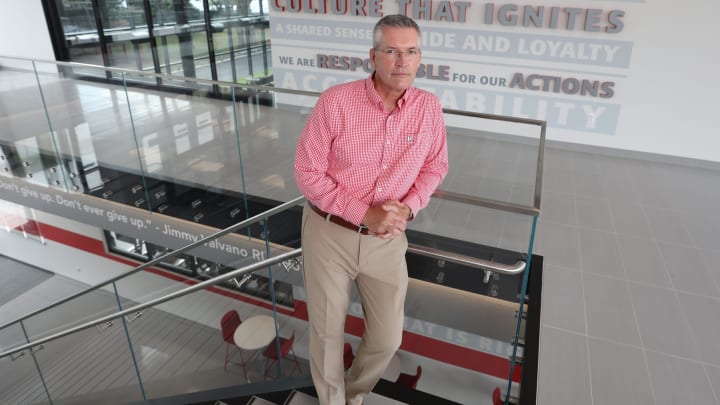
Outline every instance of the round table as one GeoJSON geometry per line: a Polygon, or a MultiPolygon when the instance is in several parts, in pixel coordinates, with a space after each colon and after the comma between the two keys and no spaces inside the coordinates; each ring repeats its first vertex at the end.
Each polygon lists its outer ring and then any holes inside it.
{"type": "Polygon", "coordinates": [[[254,350],[262,348],[266,346],[272,341],[276,334],[274,318],[266,315],[257,315],[243,321],[236,329],[233,336],[234,341],[237,346],[243,349],[250,350],[254,350]]]}

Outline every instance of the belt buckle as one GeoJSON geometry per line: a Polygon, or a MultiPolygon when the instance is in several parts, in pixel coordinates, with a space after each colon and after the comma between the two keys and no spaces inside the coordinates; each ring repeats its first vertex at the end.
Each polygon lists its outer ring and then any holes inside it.
{"type": "Polygon", "coordinates": [[[364,229],[369,229],[363,224],[361,224],[358,228],[357,232],[358,234],[362,234],[364,229]]]}

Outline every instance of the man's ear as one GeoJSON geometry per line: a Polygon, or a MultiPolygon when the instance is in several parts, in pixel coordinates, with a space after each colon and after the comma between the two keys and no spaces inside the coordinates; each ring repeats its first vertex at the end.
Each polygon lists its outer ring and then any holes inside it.
{"type": "Polygon", "coordinates": [[[370,48],[369,53],[370,60],[373,67],[374,69],[375,65],[375,59],[376,53],[375,55],[375,50],[374,48],[370,48]]]}

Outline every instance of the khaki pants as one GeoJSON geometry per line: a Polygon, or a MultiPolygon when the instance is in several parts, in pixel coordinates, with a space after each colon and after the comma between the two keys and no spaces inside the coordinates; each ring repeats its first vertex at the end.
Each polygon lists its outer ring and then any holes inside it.
{"type": "Polygon", "coordinates": [[[408,282],[406,260],[407,240],[404,234],[392,240],[384,240],[355,232],[328,221],[306,206],[303,212],[302,235],[303,261],[310,327],[310,366],[313,380],[321,405],[360,404],[382,376],[392,357],[401,344],[404,318],[404,304],[408,282]],[[344,375],[343,363],[344,324],[350,301],[352,280],[356,283],[362,302],[365,321],[365,330],[351,369],[344,375]]]}

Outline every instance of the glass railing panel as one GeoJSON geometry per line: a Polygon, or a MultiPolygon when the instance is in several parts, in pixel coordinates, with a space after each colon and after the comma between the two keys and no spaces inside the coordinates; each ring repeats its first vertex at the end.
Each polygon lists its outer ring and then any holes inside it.
{"type": "MultiPolygon", "coordinates": [[[[10,233],[14,233],[28,239],[36,240],[42,243],[44,240],[42,230],[39,226],[35,216],[35,210],[27,207],[2,200],[0,200],[0,229],[10,233]]],[[[3,178],[0,178],[1,183],[3,178]]]]}
{"type": "MultiPolygon", "coordinates": [[[[169,89],[184,88],[182,93],[165,92],[149,93],[143,90],[127,88],[132,112],[137,147],[151,209],[169,216],[177,217],[200,223],[204,223],[224,208],[220,196],[216,191],[228,189],[224,182],[229,177],[240,176],[241,171],[235,133],[235,123],[232,103],[207,97],[208,93],[214,89],[228,95],[230,90],[223,86],[163,78],[161,83],[169,89]]],[[[132,82],[148,76],[134,73],[124,76],[127,81],[132,82]]],[[[134,145],[128,145],[129,150],[135,150],[134,145]]],[[[241,188],[232,191],[242,192],[241,188]]]]}
{"type": "MultiPolygon", "coordinates": [[[[0,380],[0,403],[17,405],[24,404],[49,404],[50,402],[41,377],[30,350],[26,350],[20,354],[11,355],[13,357],[3,358],[0,362],[0,374],[2,377],[0,380]]],[[[0,343],[2,340],[6,336],[1,336],[0,343]]],[[[8,349],[4,346],[1,350],[8,349]]]]}
{"type": "Polygon", "coordinates": [[[537,174],[537,164],[540,147],[540,138],[541,126],[532,124],[506,122],[490,119],[472,117],[464,117],[446,113],[448,150],[450,155],[454,157],[449,163],[449,173],[440,188],[450,192],[466,194],[476,197],[531,207],[535,206],[534,198],[537,174]],[[451,126],[451,123],[464,124],[465,128],[451,126]]]}
{"type": "Polygon", "coordinates": [[[128,334],[132,342],[140,376],[143,382],[147,398],[156,398],[175,394],[184,389],[199,390],[223,387],[245,382],[232,366],[225,374],[224,365],[225,344],[220,328],[222,314],[233,306],[222,296],[207,290],[201,290],[184,297],[142,311],[142,316],[133,320],[128,326],[128,334]]]}
{"type": "Polygon", "coordinates": [[[119,299],[119,303],[114,304],[117,310],[126,309],[135,305],[144,303],[182,289],[188,286],[183,282],[185,279],[178,270],[191,274],[201,271],[199,265],[203,260],[195,256],[184,254],[168,258],[162,265],[151,267],[147,270],[138,272],[114,282],[119,299]]]}
{"type": "Polygon", "coordinates": [[[31,340],[34,340],[51,335],[66,329],[118,311],[118,300],[111,286],[107,288],[103,288],[95,290],[73,299],[58,306],[53,307],[27,318],[22,321],[28,336],[31,340]]]}
{"type": "MultiPolygon", "coordinates": [[[[189,243],[182,236],[208,234],[230,220],[237,222],[298,195],[292,171],[296,140],[316,99],[312,96],[281,95],[242,86],[230,88],[223,85],[164,77],[158,81],[170,91],[164,92],[128,87],[127,96],[122,86],[68,79],[77,89],[82,119],[60,126],[55,135],[61,159],[68,173],[78,172],[89,184],[81,188],[94,196],[151,211],[149,219],[160,228],[136,229],[123,241],[124,228],[112,224],[118,249],[146,258],[153,258],[189,243]],[[156,237],[166,224],[183,232],[172,244],[156,237]],[[119,179],[131,179],[119,189],[127,198],[113,200],[115,191],[107,185],[119,179]],[[284,102],[287,97],[305,97],[305,103],[284,102]],[[235,99],[234,103],[208,96],[212,94],[235,99]],[[99,124],[108,120],[109,129],[99,124]],[[75,141],[62,141],[63,136],[75,141]]],[[[469,196],[532,207],[535,203],[538,142],[535,137],[518,138],[514,128],[507,128],[508,136],[499,136],[500,129],[483,125],[483,131],[461,129],[448,115],[448,147],[463,158],[450,161],[450,173],[440,189],[469,196]]],[[[494,260],[526,255],[532,224],[531,217],[436,197],[410,224],[409,241],[426,241],[428,246],[458,246],[472,256],[494,260]]],[[[281,245],[293,245],[299,239],[299,226],[291,222],[299,219],[299,213],[286,213],[294,218],[274,218],[238,233],[229,242],[213,243],[214,255],[200,249],[170,258],[163,264],[194,280],[203,280],[282,251],[281,245]],[[218,259],[217,252],[234,243],[238,246],[237,259],[218,259]],[[248,236],[247,245],[238,242],[237,235],[248,236]]],[[[276,305],[291,326],[280,334],[289,337],[294,321],[301,318],[304,289],[293,273],[276,266],[271,274],[265,269],[247,280],[224,281],[223,296],[226,290],[267,309],[275,295],[276,305]],[[284,299],[291,290],[293,301],[284,299]]],[[[518,304],[519,279],[491,273],[489,281],[476,284],[477,301],[494,304],[477,310],[502,307],[502,335],[511,330],[518,304]],[[515,311],[504,312],[509,302],[515,311]]],[[[451,342],[462,347],[464,337],[479,343],[469,349],[482,352],[487,338],[504,353],[511,337],[487,336],[473,327],[434,318],[430,309],[429,315],[409,312],[408,319],[452,329],[445,336],[461,337],[451,342]]],[[[149,288],[128,294],[143,278],[136,275],[117,283],[122,308],[152,299],[174,289],[149,288]]],[[[432,270],[433,287],[463,296],[469,291],[450,285],[452,263],[437,261],[423,264],[432,270]]],[[[157,77],[143,73],[124,74],[127,82],[158,82],[157,77]]],[[[51,74],[41,77],[41,89],[53,87],[51,74]]],[[[50,116],[52,122],[64,123],[63,118],[50,116]]],[[[474,277],[484,273],[479,269],[470,269],[474,277]]],[[[63,94],[58,100],[72,100],[72,95],[63,94]]],[[[38,325],[30,325],[35,334],[38,325]]],[[[170,288],[183,287],[179,282],[170,288]]]]}
{"type": "Polygon", "coordinates": [[[43,349],[35,352],[38,365],[53,403],[127,403],[143,400],[142,388],[139,382],[134,361],[122,319],[116,319],[111,322],[81,330],[66,336],[44,343],[43,349]]]}
{"type": "MultiPolygon", "coordinates": [[[[464,255],[469,258],[515,268],[514,274],[507,274],[503,271],[491,271],[471,265],[410,253],[408,257],[408,269],[412,278],[406,303],[407,323],[418,326],[417,334],[438,340],[438,345],[447,345],[447,352],[472,361],[449,361],[471,374],[476,386],[444,394],[450,399],[462,403],[472,401],[460,393],[478,391],[475,387],[482,386],[480,397],[491,399],[494,388],[499,388],[504,398],[509,386],[510,397],[519,397],[522,381],[524,346],[514,346],[525,341],[528,304],[523,294],[529,247],[533,233],[533,209],[539,208],[536,193],[541,185],[537,180],[538,160],[542,144],[538,138],[517,138],[511,131],[508,135],[448,128],[448,144],[452,156],[461,156],[450,161],[450,172],[440,188],[449,193],[459,193],[461,202],[445,194],[433,199],[425,210],[409,225],[408,238],[411,243],[464,255]],[[523,317],[517,329],[521,297],[523,317]],[[428,302],[444,302],[433,308],[428,302]],[[513,351],[516,361],[513,367],[513,351]]],[[[443,365],[429,369],[427,377],[442,379],[443,365]]],[[[412,358],[421,349],[399,355],[412,358]]],[[[538,136],[542,128],[538,126],[534,128],[538,136]]],[[[436,353],[427,353],[432,358],[436,353]]]]}
{"type": "MultiPolygon", "coordinates": [[[[431,236],[439,236],[472,244],[477,244],[492,248],[500,248],[522,253],[527,251],[529,237],[532,225],[532,217],[522,214],[500,211],[496,209],[434,198],[424,210],[419,212],[418,217],[407,225],[410,230],[420,232],[431,237],[426,236],[418,239],[417,243],[423,245],[431,245],[439,243],[431,236]]],[[[473,256],[472,252],[463,252],[463,254],[473,256]]],[[[412,242],[414,234],[410,233],[409,238],[412,242]]],[[[448,246],[448,250],[455,251],[448,246]]]]}
{"type": "Polygon", "coordinates": [[[41,137],[35,136],[37,144],[41,145],[40,153],[42,170],[49,186],[57,190],[61,190],[73,193],[78,192],[86,192],[91,181],[83,181],[83,177],[91,177],[91,168],[95,168],[94,151],[89,127],[83,115],[83,96],[80,91],[77,80],[72,79],[73,75],[65,75],[66,69],[53,63],[36,62],[37,78],[44,106],[45,120],[51,132],[46,136],[41,137]]]}
{"type": "Polygon", "coordinates": [[[3,70],[2,81],[2,92],[12,93],[12,103],[5,103],[0,116],[0,146],[3,156],[3,174],[23,179],[31,183],[47,186],[49,181],[47,174],[43,165],[43,151],[48,149],[52,150],[52,143],[49,124],[41,90],[38,84],[38,78],[36,64],[31,62],[5,58],[0,58],[0,66],[3,70]]]}
{"type": "MultiPolygon", "coordinates": [[[[0,112],[4,118],[10,117],[24,112],[33,111],[43,104],[39,93],[37,77],[35,73],[35,62],[30,60],[5,57],[0,57],[0,66],[2,69],[2,75],[0,75],[0,81],[2,92],[8,94],[13,94],[15,102],[4,106],[5,108],[0,112]]],[[[1,135],[9,135],[9,132],[3,131],[1,135]]],[[[7,125],[11,122],[3,122],[3,127],[7,125]]],[[[15,131],[22,127],[15,127],[15,131]]]]}
{"type": "MultiPolygon", "coordinates": [[[[476,294],[430,284],[411,279],[405,306],[406,320],[403,344],[397,354],[404,372],[414,372],[415,365],[421,365],[423,369],[422,382],[445,381],[448,374],[453,375],[453,382],[446,387],[438,387],[431,389],[429,384],[419,388],[459,403],[491,403],[492,390],[499,386],[504,393],[507,386],[510,367],[509,357],[512,352],[512,340],[515,330],[515,312],[518,304],[498,297],[476,294]]],[[[517,397],[517,385],[512,388],[517,397]]]]}
{"type": "MultiPolygon", "coordinates": [[[[268,347],[274,347],[277,332],[284,338],[294,338],[293,350],[283,362],[283,376],[307,374],[303,321],[289,306],[279,306],[280,316],[274,316],[271,302],[253,295],[226,288],[223,282],[154,306],[130,312],[109,322],[105,321],[37,345],[34,351],[37,358],[38,366],[53,402],[115,404],[231,386],[246,382],[259,382],[278,378],[278,363],[268,362],[268,347]],[[224,328],[222,320],[227,311],[236,312],[241,322],[224,328]],[[223,329],[228,331],[228,343],[223,336],[223,329]],[[244,323],[244,332],[235,331],[244,323]],[[225,363],[228,348],[231,358],[225,363]]],[[[6,394],[23,398],[34,393],[25,388],[30,378],[25,378],[17,393],[12,390],[6,394]]],[[[266,280],[263,286],[261,274],[252,274],[257,288],[266,288],[271,284],[266,280]]]]}
{"type": "MultiPolygon", "coordinates": [[[[177,394],[179,389],[186,390],[189,386],[181,381],[193,381],[192,390],[208,389],[236,385],[242,381],[258,382],[278,377],[278,363],[266,369],[267,361],[263,354],[277,330],[283,338],[295,337],[294,353],[300,360],[281,361],[284,376],[309,371],[305,362],[306,342],[302,342],[306,327],[303,320],[304,306],[293,299],[296,289],[303,284],[299,261],[294,259],[257,270],[251,274],[233,277],[189,295],[131,315],[132,320],[129,331],[135,350],[142,379],[148,398],[177,394]],[[248,346],[240,352],[234,346],[227,346],[222,337],[221,317],[230,310],[236,310],[243,321],[258,322],[268,336],[257,346],[248,346]],[[225,350],[229,350],[233,359],[226,367],[224,363],[225,350]],[[172,378],[177,381],[168,383],[168,370],[175,370],[172,378]],[[273,307],[281,314],[277,317],[273,316],[273,307]],[[138,352],[138,347],[145,348],[147,353],[138,352]]],[[[185,283],[176,283],[184,288],[220,275],[224,275],[238,268],[287,252],[288,248],[275,242],[293,237],[298,245],[298,237],[283,230],[298,227],[289,216],[298,215],[300,207],[292,207],[290,215],[284,211],[270,217],[267,224],[263,221],[209,243],[205,247],[189,251],[180,257],[191,265],[175,263],[175,273],[184,275],[185,283]],[[214,248],[236,253],[224,256],[224,262],[205,259],[214,248]]],[[[152,278],[135,285],[138,279],[133,277],[116,282],[123,299],[123,308],[143,302],[154,295],[160,296],[160,290],[154,291],[148,285],[159,285],[159,278],[152,278]],[[149,291],[146,297],[134,297],[141,291],[149,291]]]]}
{"type": "Polygon", "coordinates": [[[437,211],[433,213],[420,213],[417,219],[411,223],[407,234],[409,243],[418,245],[420,250],[411,249],[408,258],[409,271],[415,278],[435,284],[473,293],[502,298],[510,302],[517,302],[522,280],[523,263],[526,259],[529,235],[532,228],[532,218],[525,215],[499,211],[483,207],[467,206],[451,201],[432,202],[428,209],[437,211]],[[503,268],[509,266],[511,271],[495,270],[489,274],[482,268],[475,267],[472,263],[464,263],[425,255],[421,250],[425,247],[450,252],[464,256],[463,260],[479,259],[490,264],[496,264],[503,268]],[[499,284],[495,283],[499,280],[503,281],[499,284]]]}
{"type": "MultiPolygon", "coordinates": [[[[245,306],[245,311],[251,311],[249,317],[258,311],[268,314],[273,305],[272,294],[275,294],[276,304],[279,310],[287,314],[294,314],[294,303],[292,297],[293,286],[281,277],[272,280],[268,269],[262,269],[245,278],[239,277],[225,281],[200,293],[166,304],[165,310],[180,316],[202,319],[206,316],[196,311],[202,310],[213,311],[206,307],[218,299],[233,302],[235,298],[240,306],[245,306]],[[274,290],[269,289],[271,285],[275,286],[274,290]],[[204,297],[201,302],[197,297],[204,297]]],[[[250,239],[245,236],[246,231],[240,230],[242,236],[234,235],[221,243],[234,243],[238,248],[240,258],[235,262],[239,265],[256,262],[265,258],[268,252],[272,255],[280,251],[278,247],[266,245],[260,237],[250,239]]],[[[234,270],[234,267],[219,263],[215,263],[197,256],[183,254],[183,258],[192,263],[199,281],[234,270]]],[[[162,380],[156,383],[155,378],[160,375],[158,370],[149,366],[145,369],[141,366],[144,383],[149,396],[172,394],[177,387],[162,380]]],[[[155,326],[161,324],[150,318],[154,309],[144,311],[140,314],[131,314],[132,324],[130,328],[134,344],[137,340],[139,347],[153,347],[141,337],[136,339],[132,332],[132,328],[139,327],[146,321],[155,326]]],[[[131,295],[147,289],[148,280],[140,280],[145,285],[133,285],[133,277],[117,282],[123,298],[127,298],[126,293],[131,295]]],[[[262,361],[255,361],[253,355],[257,356],[262,350],[252,349],[247,359],[250,374],[255,373],[252,380],[263,379],[264,370],[262,361]]],[[[295,271],[296,284],[302,283],[297,269],[289,269],[296,263],[284,263],[275,267],[274,274],[295,271]]],[[[226,378],[214,378],[206,388],[212,388],[229,383],[226,378]]],[[[217,373],[218,369],[206,370],[193,370],[193,375],[201,375],[217,373]]],[[[267,234],[264,224],[250,230],[254,234],[267,234]]],[[[122,301],[123,309],[135,304],[140,300],[134,298],[122,301]]],[[[176,361],[162,353],[156,353],[159,357],[154,362],[176,361]]],[[[200,339],[199,341],[213,341],[208,338],[199,338],[193,331],[188,339],[200,339]]],[[[229,380],[231,384],[237,384],[237,375],[230,375],[229,380]]],[[[140,252],[149,252],[158,247],[140,248],[140,252]]],[[[194,349],[193,353],[202,359],[201,349],[194,349]]],[[[272,367],[268,372],[271,379],[274,372],[272,367]]],[[[128,245],[136,246],[138,241],[132,241],[128,245]]],[[[172,336],[182,334],[173,330],[172,336]]],[[[220,326],[216,322],[211,322],[216,327],[220,326]]],[[[219,242],[211,246],[220,247],[219,242]]],[[[288,336],[292,335],[292,330],[288,330],[288,336]]],[[[157,285],[157,279],[151,282],[157,285]]],[[[138,359],[143,353],[137,353],[138,359]]],[[[233,366],[229,365],[229,374],[233,366]]],[[[187,284],[194,284],[189,279],[187,284]]],[[[171,370],[176,366],[168,366],[171,370]]],[[[207,360],[208,365],[213,362],[207,360]]]]}
{"type": "MultiPolygon", "coordinates": [[[[243,235],[235,234],[209,241],[204,246],[181,253],[177,253],[170,248],[135,237],[131,237],[113,232],[106,232],[107,241],[114,246],[113,251],[124,256],[133,257],[143,262],[164,257],[160,262],[146,270],[118,280],[115,283],[123,309],[152,300],[182,289],[190,285],[213,278],[265,258],[265,248],[261,240],[248,239],[244,228],[239,230],[243,235]],[[123,245],[127,246],[128,250],[120,251],[117,247],[123,245]],[[228,254],[214,255],[219,249],[228,254]],[[129,253],[132,246],[134,253],[129,253]]],[[[270,302],[269,293],[263,289],[256,291],[258,287],[239,278],[223,281],[222,286],[237,291],[257,296],[270,302]]]]}
{"type": "MultiPolygon", "coordinates": [[[[42,75],[43,83],[41,87],[47,95],[48,117],[54,132],[52,140],[55,149],[54,162],[62,163],[60,168],[47,167],[65,176],[60,186],[67,192],[81,192],[107,200],[147,210],[147,199],[144,192],[145,188],[141,177],[143,170],[133,134],[134,128],[127,95],[120,78],[113,84],[83,80],[85,73],[77,71],[75,67],[60,66],[62,81],[50,82],[51,74],[42,75]]],[[[103,68],[83,67],[84,70],[94,70],[96,75],[104,76],[107,71],[103,68]]]]}
{"type": "MultiPolygon", "coordinates": [[[[28,343],[28,341],[23,330],[24,325],[17,323],[0,330],[0,352],[18,347],[28,343]]],[[[0,318],[0,322],[4,322],[10,320],[5,315],[5,310],[0,318]]]]}
{"type": "MultiPolygon", "coordinates": [[[[297,139],[304,127],[312,107],[317,100],[317,96],[304,96],[275,92],[261,92],[247,102],[236,102],[235,107],[239,130],[238,132],[241,158],[243,163],[243,176],[247,194],[278,201],[287,201],[300,195],[294,179],[294,164],[297,139]],[[297,104],[309,105],[301,107],[297,104]]],[[[243,88],[235,87],[235,94],[243,94],[243,88]]]]}
{"type": "MultiPolygon", "coordinates": [[[[278,339],[272,341],[266,345],[261,355],[264,361],[263,374],[263,379],[276,379],[292,375],[309,374],[308,357],[308,341],[306,315],[302,292],[303,280],[301,270],[301,257],[295,257],[272,266],[266,267],[252,274],[247,282],[248,288],[255,288],[254,298],[263,298],[264,302],[253,304],[257,307],[252,311],[257,313],[258,307],[272,309],[272,313],[265,314],[274,318],[278,339]],[[273,361],[272,355],[268,356],[268,352],[276,352],[279,346],[283,355],[273,361]],[[290,347],[291,351],[283,353],[285,347],[290,347]],[[292,345],[288,346],[290,340],[292,340],[292,345]]],[[[266,250],[268,258],[274,258],[285,251],[269,241],[266,250]]]]}
{"type": "MultiPolygon", "coordinates": [[[[433,392],[458,403],[475,403],[477,398],[490,399],[495,388],[500,388],[504,396],[510,380],[512,397],[519,397],[523,365],[518,362],[510,379],[511,358],[514,346],[525,271],[509,274],[498,271],[487,271],[470,265],[415,253],[407,254],[408,270],[411,277],[406,302],[406,333],[402,350],[397,354],[404,366],[418,364],[423,366],[423,377],[431,381],[441,380],[448,367],[457,367],[453,373],[463,375],[468,379],[458,378],[456,390],[433,392]],[[425,347],[442,347],[442,350],[429,350],[425,347]],[[473,393],[474,397],[468,397],[466,393],[473,393]]],[[[415,233],[415,223],[407,233],[409,241],[488,262],[494,265],[504,265],[522,270],[525,265],[533,217],[476,206],[466,207],[451,201],[440,201],[432,219],[422,219],[423,211],[415,222],[421,223],[431,233],[415,233]]],[[[527,325],[524,319],[520,325],[519,336],[525,341],[527,325]]],[[[524,356],[524,347],[518,347],[517,353],[518,359],[524,356]]],[[[528,307],[526,300],[523,311],[526,315],[528,307]]]]}
{"type": "MultiPolygon", "coordinates": [[[[201,286],[187,283],[194,292],[138,311],[132,311],[122,320],[115,320],[113,328],[125,326],[146,399],[233,386],[250,382],[260,382],[278,378],[277,363],[268,362],[268,347],[273,346],[278,332],[282,338],[294,336],[292,367],[283,362],[285,376],[309,373],[307,365],[302,318],[298,319],[293,303],[276,304],[280,315],[275,316],[269,288],[272,283],[268,267],[244,276],[237,274],[233,283],[231,279],[201,286]],[[223,317],[230,312],[236,314],[240,321],[223,325],[223,317]],[[235,288],[237,283],[242,284],[246,289],[235,288]]],[[[273,264],[273,272],[284,272],[283,264],[273,264]]],[[[279,302],[285,290],[275,289],[279,302]]],[[[113,350],[124,354],[122,347],[118,346],[113,350]]],[[[221,274],[225,274],[235,270],[228,267],[221,274]]],[[[123,302],[123,306],[135,303],[123,302]]]]}
{"type": "MultiPolygon", "coordinates": [[[[146,263],[154,259],[155,265],[142,272],[117,280],[115,284],[122,299],[130,300],[131,304],[122,302],[123,307],[145,302],[193,284],[215,277],[288,251],[292,247],[299,247],[299,226],[301,207],[290,203],[287,207],[272,215],[266,225],[264,220],[239,228],[235,227],[233,232],[216,239],[209,239],[211,234],[239,222],[239,214],[234,219],[231,214],[244,212],[244,205],[234,207],[226,205],[214,219],[217,229],[172,218],[155,218],[153,223],[164,230],[142,232],[133,236],[112,231],[105,231],[107,243],[111,252],[146,263]],[[194,242],[198,246],[180,253],[175,250],[189,243],[194,242]]],[[[252,296],[268,305],[272,305],[271,276],[267,270],[260,270],[247,278],[234,278],[224,281],[221,285],[227,289],[252,296]]],[[[292,285],[302,285],[298,263],[284,263],[279,279],[273,280],[278,304],[293,307],[292,285]],[[287,273],[291,273],[295,276],[287,280],[287,273]]],[[[262,215],[269,209],[277,203],[254,198],[249,204],[248,216],[253,217],[262,215]]]]}
{"type": "MultiPolygon", "coordinates": [[[[288,210],[275,215],[262,222],[257,230],[261,232],[265,243],[264,249],[261,253],[262,257],[272,258],[287,251],[289,247],[300,248],[300,224],[302,216],[302,206],[296,206],[288,210]]],[[[297,288],[304,288],[301,258],[295,258],[256,273],[262,277],[266,277],[268,282],[272,281],[272,289],[269,284],[265,289],[268,301],[285,310],[295,311],[296,307],[295,296],[297,288]]]]}
{"type": "MultiPolygon", "coordinates": [[[[128,332],[132,342],[140,374],[148,399],[178,394],[240,385],[245,383],[266,381],[266,359],[262,353],[273,341],[276,329],[272,311],[269,306],[261,305],[251,297],[229,291],[220,285],[197,291],[181,298],[143,310],[142,315],[128,325],[128,332]],[[238,342],[245,347],[241,349],[234,344],[235,332],[240,324],[226,325],[225,329],[231,342],[224,341],[222,319],[229,312],[235,312],[243,323],[257,323],[254,329],[242,332],[245,336],[238,336],[238,342]]],[[[272,367],[268,370],[268,379],[272,378],[270,374],[272,367]]]]}

